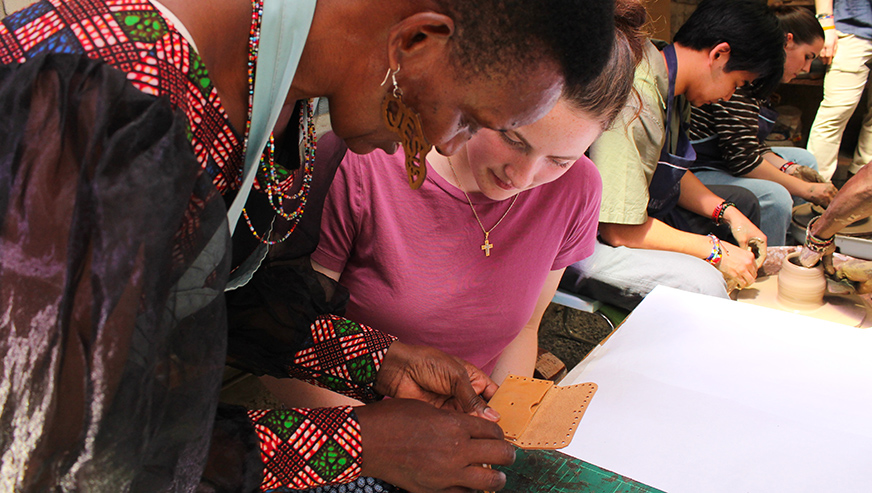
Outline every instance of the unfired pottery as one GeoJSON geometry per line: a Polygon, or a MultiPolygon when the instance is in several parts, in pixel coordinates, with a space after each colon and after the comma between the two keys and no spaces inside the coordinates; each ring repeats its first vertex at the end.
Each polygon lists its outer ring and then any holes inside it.
{"type": "Polygon", "coordinates": [[[827,289],[827,285],[822,266],[819,264],[812,268],[803,267],[798,263],[799,251],[784,257],[778,276],[777,286],[778,290],[777,299],[785,305],[801,310],[812,310],[821,307],[824,303],[823,299],[827,289]]]}
{"type": "Polygon", "coordinates": [[[872,322],[872,308],[857,295],[836,294],[827,291],[827,283],[821,267],[809,269],[793,263],[790,259],[798,257],[799,251],[784,256],[779,274],[760,277],[749,287],[734,293],[734,298],[738,301],[781,310],[856,327],[869,327],[872,322]]]}

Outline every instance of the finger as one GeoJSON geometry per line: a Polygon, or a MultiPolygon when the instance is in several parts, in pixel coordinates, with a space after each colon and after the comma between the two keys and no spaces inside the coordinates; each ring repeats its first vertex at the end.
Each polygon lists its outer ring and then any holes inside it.
{"type": "Polygon", "coordinates": [[[828,275],[832,275],[836,272],[833,266],[833,257],[831,253],[822,257],[822,262],[824,270],[828,275]]]}
{"type": "Polygon", "coordinates": [[[467,464],[474,465],[487,464],[508,466],[514,463],[515,459],[515,447],[503,439],[496,440],[490,439],[475,439],[468,442],[464,449],[467,453],[467,464]]]}
{"type": "Polygon", "coordinates": [[[457,403],[460,407],[462,412],[483,417],[487,416],[499,418],[497,414],[495,417],[495,411],[491,409],[482,397],[476,392],[471,383],[467,380],[460,379],[454,386],[454,396],[457,403]]]}
{"type": "Polygon", "coordinates": [[[461,359],[457,358],[464,366],[469,376],[470,381],[476,393],[480,395],[486,400],[490,400],[499,388],[499,385],[488,375],[472,364],[461,359]]]}
{"type": "MultiPolygon", "coordinates": [[[[459,478],[459,487],[467,487],[477,491],[497,491],[502,489],[506,483],[506,477],[504,473],[500,471],[480,465],[471,465],[463,470],[459,478]]],[[[456,490],[460,492],[466,490],[456,490]]]]}
{"type": "Polygon", "coordinates": [[[459,414],[457,417],[458,423],[462,430],[466,432],[472,439],[493,440],[504,441],[504,435],[502,428],[497,424],[489,420],[474,416],[459,414]]]}

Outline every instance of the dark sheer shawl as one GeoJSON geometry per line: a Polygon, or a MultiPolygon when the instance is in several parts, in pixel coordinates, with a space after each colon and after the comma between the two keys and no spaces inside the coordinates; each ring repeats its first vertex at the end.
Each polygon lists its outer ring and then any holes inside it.
{"type": "Polygon", "coordinates": [[[189,491],[198,484],[209,445],[226,348],[226,316],[222,290],[227,277],[229,238],[223,202],[191,153],[186,118],[172,109],[168,101],[141,93],[128,83],[124,73],[79,55],[48,55],[23,64],[0,67],[0,361],[0,453],[3,490],[189,491]]]}

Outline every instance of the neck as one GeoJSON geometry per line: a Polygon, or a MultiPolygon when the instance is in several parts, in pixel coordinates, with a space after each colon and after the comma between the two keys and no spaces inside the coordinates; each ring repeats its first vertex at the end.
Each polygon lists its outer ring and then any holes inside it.
{"type": "Polygon", "coordinates": [[[447,156],[440,155],[434,147],[426,158],[431,170],[435,172],[445,180],[467,193],[480,192],[469,165],[467,150],[465,145],[450,157],[450,164],[447,156]]]}
{"type": "Polygon", "coordinates": [[[212,0],[207,8],[200,2],[188,0],[158,0],[176,16],[189,32],[198,48],[200,57],[208,69],[210,78],[214,85],[231,122],[238,131],[244,130],[248,107],[248,84],[247,75],[249,31],[252,5],[251,0],[212,0]]]}
{"type": "Polygon", "coordinates": [[[682,70],[682,67],[696,67],[700,60],[698,60],[699,54],[697,51],[683,46],[677,43],[674,44],[677,62],[676,74],[675,93],[676,96],[685,94],[692,73],[688,70],[682,70]]]}

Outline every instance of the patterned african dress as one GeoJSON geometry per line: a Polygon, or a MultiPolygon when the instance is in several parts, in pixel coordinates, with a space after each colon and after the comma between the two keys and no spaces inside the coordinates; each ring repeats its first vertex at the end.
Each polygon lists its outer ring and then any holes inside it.
{"type": "Polygon", "coordinates": [[[361,447],[359,428],[353,408],[250,410],[217,405],[217,397],[225,360],[255,373],[300,378],[368,402],[380,398],[371,387],[392,337],[333,315],[343,300],[340,287],[320,293],[312,287],[309,261],[263,267],[248,286],[225,299],[224,290],[231,266],[225,200],[239,188],[244,139],[229,122],[202,60],[184,37],[148,0],[43,0],[0,21],[0,332],[0,415],[5,431],[0,438],[0,490],[192,491],[200,485],[218,490],[297,489],[355,480],[360,474],[361,447]]]}

